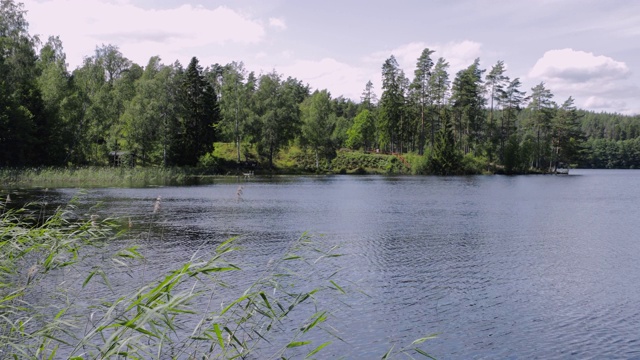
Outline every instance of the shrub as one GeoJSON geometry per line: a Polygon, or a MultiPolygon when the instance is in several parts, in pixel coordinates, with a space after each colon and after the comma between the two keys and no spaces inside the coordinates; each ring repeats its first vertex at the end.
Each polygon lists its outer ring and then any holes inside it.
{"type": "Polygon", "coordinates": [[[477,157],[470,153],[465,155],[462,159],[462,170],[463,174],[469,175],[476,174],[481,174],[486,172],[488,161],[483,157],[477,157]]]}

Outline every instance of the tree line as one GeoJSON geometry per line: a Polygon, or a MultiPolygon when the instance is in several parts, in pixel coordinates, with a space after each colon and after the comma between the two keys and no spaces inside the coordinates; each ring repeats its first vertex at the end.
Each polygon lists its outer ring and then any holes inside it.
{"type": "Polygon", "coordinates": [[[270,166],[280,150],[294,144],[313,153],[317,168],[321,159],[331,159],[341,149],[396,153],[414,152],[427,160],[426,173],[459,174],[464,159],[472,159],[493,172],[517,173],[552,170],[563,163],[591,167],[631,167],[640,165],[640,117],[578,111],[571,97],[558,103],[543,82],[526,91],[518,78],[509,78],[504,61],[499,61],[488,70],[482,69],[479,59],[455,74],[450,74],[448,61],[425,48],[416,61],[413,77],[406,75],[392,54],[381,66],[382,86],[379,100],[371,81],[366,84],[359,102],[341,97],[334,98],[328,89],[311,91],[310,86],[295,78],[285,76],[274,71],[264,74],[248,71],[240,61],[203,67],[194,56],[186,67],[179,63],[165,64],[155,55],[143,66],[133,63],[113,45],[100,45],[76,70],[68,71],[62,40],[52,36],[45,42],[29,34],[23,6],[11,0],[0,0],[0,166],[11,167],[46,165],[59,166],[106,165],[117,158],[129,157],[141,165],[192,166],[210,164],[214,141],[234,143],[237,163],[247,159],[246,147],[253,147],[270,166]]]}

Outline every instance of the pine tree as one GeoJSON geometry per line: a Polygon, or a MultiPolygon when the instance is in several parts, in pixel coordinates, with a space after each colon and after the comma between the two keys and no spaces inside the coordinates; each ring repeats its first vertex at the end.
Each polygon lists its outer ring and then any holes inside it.
{"type": "Polygon", "coordinates": [[[379,136],[379,142],[382,147],[389,146],[389,150],[393,152],[398,141],[398,137],[399,127],[404,105],[404,98],[402,92],[402,88],[399,65],[393,55],[385,61],[382,67],[382,86],[383,92],[380,100],[378,122],[379,136]]]}
{"type": "Polygon", "coordinates": [[[484,106],[486,102],[483,96],[483,90],[482,73],[485,71],[479,68],[479,59],[476,59],[472,65],[465,69],[458,72],[452,86],[453,113],[455,126],[457,131],[459,145],[465,154],[471,151],[478,152],[478,145],[482,143],[484,132],[484,106]]]}
{"type": "Polygon", "coordinates": [[[500,156],[501,160],[504,160],[504,152],[505,144],[516,130],[516,122],[517,114],[520,112],[522,103],[525,99],[525,92],[519,90],[521,83],[518,77],[508,83],[505,89],[500,92],[498,99],[502,109],[502,114],[500,124],[500,156]]]}
{"type": "Polygon", "coordinates": [[[494,100],[499,106],[501,97],[503,94],[505,85],[509,81],[508,77],[504,75],[505,72],[504,61],[498,61],[487,75],[485,81],[485,85],[489,100],[489,116],[487,127],[488,135],[487,133],[488,142],[487,153],[490,164],[492,163],[497,144],[500,143],[501,152],[503,148],[502,125],[500,133],[497,130],[495,117],[495,112],[499,109],[495,109],[494,104],[494,100]]]}
{"type": "Polygon", "coordinates": [[[580,126],[580,118],[572,97],[569,97],[558,110],[552,122],[553,132],[553,137],[552,141],[553,147],[553,171],[557,170],[559,163],[562,163],[568,166],[573,162],[578,160],[583,148],[584,136],[580,126]]]}
{"type": "Polygon", "coordinates": [[[532,88],[531,100],[528,107],[530,111],[530,119],[529,128],[532,130],[536,140],[535,151],[536,156],[535,167],[539,169],[543,168],[544,159],[550,150],[549,138],[551,127],[551,120],[553,117],[553,109],[555,105],[552,101],[553,95],[549,89],[546,89],[544,83],[541,83],[532,88]]]}
{"type": "MultiPolygon", "coordinates": [[[[419,130],[418,151],[421,156],[424,151],[426,134],[425,133],[425,121],[429,116],[429,112],[434,99],[430,86],[431,82],[432,71],[434,64],[430,56],[435,52],[427,48],[425,48],[418,59],[415,72],[414,73],[414,79],[411,85],[414,103],[419,108],[420,120],[419,130]]],[[[433,146],[433,135],[431,141],[431,146],[433,146]]]]}
{"type": "Polygon", "coordinates": [[[439,113],[446,104],[450,86],[449,75],[447,71],[449,67],[449,65],[444,58],[440,57],[433,68],[433,73],[429,80],[429,89],[431,90],[433,101],[435,107],[433,116],[431,116],[430,129],[430,143],[433,148],[435,141],[435,135],[441,127],[441,121],[439,118],[439,113]]]}
{"type": "Polygon", "coordinates": [[[213,149],[213,144],[215,140],[216,128],[220,118],[216,95],[213,87],[205,78],[197,58],[193,57],[185,71],[182,83],[181,96],[182,114],[180,118],[180,148],[177,160],[177,165],[196,165],[200,157],[213,149]]]}
{"type": "Polygon", "coordinates": [[[450,113],[446,108],[441,111],[440,117],[442,120],[442,125],[436,137],[436,141],[434,145],[430,160],[430,171],[435,174],[442,175],[452,175],[459,172],[462,157],[460,151],[456,148],[454,132],[450,120],[450,113]]]}

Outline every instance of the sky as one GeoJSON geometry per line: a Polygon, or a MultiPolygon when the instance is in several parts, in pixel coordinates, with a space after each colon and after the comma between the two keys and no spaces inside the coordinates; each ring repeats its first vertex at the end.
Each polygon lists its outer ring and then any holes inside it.
{"type": "Polygon", "coordinates": [[[333,97],[343,96],[359,102],[367,81],[372,81],[377,96],[381,95],[381,66],[393,54],[407,76],[412,80],[417,59],[424,48],[435,50],[432,59],[443,57],[450,65],[450,80],[460,70],[471,65],[476,57],[487,74],[499,59],[505,62],[510,79],[521,78],[525,92],[541,82],[554,94],[554,100],[561,105],[570,95],[580,109],[640,115],[640,1],[614,0],[386,0],[325,0],[321,1],[291,0],[17,0],[24,4],[30,32],[45,40],[53,34],[62,40],[70,71],[81,65],[84,57],[93,56],[98,45],[117,45],[125,57],[142,66],[153,56],[160,56],[165,65],[179,60],[185,67],[194,55],[204,67],[218,63],[243,62],[246,69],[260,74],[275,71],[285,77],[292,76],[316,89],[328,89],[333,97]]]}

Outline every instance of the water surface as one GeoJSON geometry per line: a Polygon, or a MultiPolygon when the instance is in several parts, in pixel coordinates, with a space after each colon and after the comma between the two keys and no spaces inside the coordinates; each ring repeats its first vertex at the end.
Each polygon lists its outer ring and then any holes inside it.
{"type": "MultiPolygon", "coordinates": [[[[337,245],[345,256],[332,260],[341,271],[338,279],[363,291],[346,301],[327,304],[336,315],[330,321],[347,343],[336,342],[323,351],[323,357],[380,358],[392,343],[407,344],[420,337],[437,332],[438,336],[421,347],[438,359],[503,358],[640,358],[640,185],[640,170],[573,170],[570,176],[524,176],[416,177],[347,176],[287,177],[220,183],[205,186],[134,189],[93,189],[81,198],[84,205],[102,201],[101,213],[128,217],[140,222],[150,218],[157,196],[161,197],[162,222],[167,230],[161,241],[144,241],[142,250],[151,261],[145,271],[166,271],[189,259],[196,250],[237,235],[245,250],[238,260],[257,269],[285,252],[288,246],[304,232],[320,235],[314,240],[337,245]]],[[[65,202],[78,192],[70,188],[47,192],[47,198],[54,203],[65,202]]]]}

